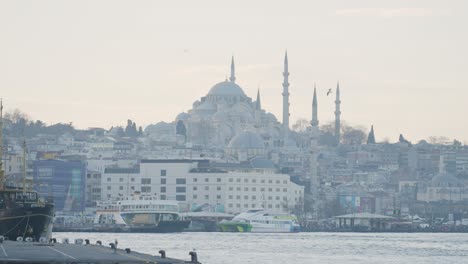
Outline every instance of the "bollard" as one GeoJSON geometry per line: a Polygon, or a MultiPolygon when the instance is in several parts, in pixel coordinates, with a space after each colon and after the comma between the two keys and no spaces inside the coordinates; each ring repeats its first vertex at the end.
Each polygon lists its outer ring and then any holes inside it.
{"type": "Polygon", "coordinates": [[[102,243],[99,239],[98,241],[97,239],[96,244],[102,246],[102,243]]]}
{"type": "Polygon", "coordinates": [[[197,253],[193,251],[191,251],[192,252],[189,252],[190,257],[191,255],[191,263],[200,263],[198,262],[197,253]]]}
{"type": "Polygon", "coordinates": [[[69,244],[69,239],[67,238],[63,238],[62,241],[63,244],[69,244]]]}
{"type": "Polygon", "coordinates": [[[131,249],[129,248],[125,248],[126,253],[129,254],[131,253],[131,249]]]}
{"type": "Polygon", "coordinates": [[[0,236],[0,243],[4,243],[2,242],[6,239],[5,238],[4,236],[0,236]]]}
{"type": "Polygon", "coordinates": [[[51,238],[49,241],[49,243],[53,244],[57,243],[57,242],[56,238],[51,238]]]}
{"type": "Polygon", "coordinates": [[[85,244],[88,245],[90,244],[90,240],[89,239],[85,239],[85,244]]]}
{"type": "Polygon", "coordinates": [[[160,250],[159,253],[161,256],[161,258],[166,258],[166,252],[164,250],[160,250]]]}
{"type": "Polygon", "coordinates": [[[117,252],[117,248],[115,243],[109,243],[109,244],[111,248],[111,250],[112,248],[115,254],[117,252]]]}
{"type": "Polygon", "coordinates": [[[23,237],[19,237],[21,236],[17,237],[16,241],[21,242],[23,241],[23,237]]]}
{"type": "Polygon", "coordinates": [[[80,245],[83,244],[83,239],[75,239],[74,243],[75,241],[75,245],[76,244],[80,245]]]}
{"type": "Polygon", "coordinates": [[[26,237],[25,240],[25,242],[33,242],[33,238],[31,237],[26,237]]]}

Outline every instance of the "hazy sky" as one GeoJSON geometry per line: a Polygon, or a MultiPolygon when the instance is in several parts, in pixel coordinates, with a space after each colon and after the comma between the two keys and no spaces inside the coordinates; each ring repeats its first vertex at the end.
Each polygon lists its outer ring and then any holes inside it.
{"type": "Polygon", "coordinates": [[[282,66],[284,51],[288,49],[290,72],[291,125],[299,118],[310,118],[314,81],[318,86],[319,119],[322,124],[333,119],[333,97],[326,97],[326,91],[340,81],[342,97],[342,120],[369,128],[373,123],[378,140],[387,137],[394,141],[401,132],[411,140],[443,135],[468,142],[468,0],[404,0],[264,1],[203,1],[92,1],[0,1],[0,94],[8,109],[20,108],[35,119],[40,119],[48,123],[71,122],[79,128],[124,125],[129,118],[141,125],[173,120],[178,113],[190,109],[194,101],[205,95],[214,84],[224,80],[229,71],[230,56],[236,56],[237,81],[248,95],[255,98],[257,87],[261,88],[262,106],[281,120],[282,66]]]}

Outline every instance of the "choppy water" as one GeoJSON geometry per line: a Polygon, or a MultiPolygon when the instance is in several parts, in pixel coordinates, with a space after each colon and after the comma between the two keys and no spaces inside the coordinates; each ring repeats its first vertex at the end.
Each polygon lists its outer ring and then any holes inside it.
{"type": "Polygon", "coordinates": [[[195,248],[199,257],[199,261],[205,264],[233,264],[262,263],[274,264],[295,263],[331,263],[335,264],[374,263],[384,264],[397,263],[425,264],[434,263],[440,264],[447,263],[468,263],[468,234],[446,234],[414,233],[410,234],[402,233],[313,233],[279,234],[227,233],[193,233],[159,234],[85,233],[54,233],[54,237],[60,240],[65,237],[71,239],[80,238],[89,239],[93,242],[101,239],[106,245],[115,239],[119,240],[119,248],[129,247],[133,250],[154,255],[161,249],[166,250],[168,257],[180,258],[189,260],[188,252],[195,248]]]}

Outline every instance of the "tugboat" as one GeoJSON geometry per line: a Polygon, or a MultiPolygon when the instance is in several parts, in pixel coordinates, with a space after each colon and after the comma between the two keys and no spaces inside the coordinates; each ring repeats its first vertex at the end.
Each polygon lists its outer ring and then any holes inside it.
{"type": "Polygon", "coordinates": [[[39,198],[37,192],[33,191],[27,190],[26,185],[26,170],[25,141],[23,145],[23,173],[22,177],[23,181],[23,185],[21,189],[20,188],[7,186],[3,168],[3,105],[0,100],[0,191],[0,236],[12,240],[25,240],[29,237],[35,241],[48,240],[51,236],[54,208],[53,204],[45,201],[44,199],[39,198]]]}

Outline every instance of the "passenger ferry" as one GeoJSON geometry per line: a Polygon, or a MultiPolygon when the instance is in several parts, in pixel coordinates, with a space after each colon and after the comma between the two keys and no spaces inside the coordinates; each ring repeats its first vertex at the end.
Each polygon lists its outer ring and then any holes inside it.
{"type": "Polygon", "coordinates": [[[283,213],[272,213],[262,209],[251,209],[234,217],[231,221],[225,221],[220,223],[219,226],[220,230],[224,232],[246,232],[269,233],[279,233],[300,232],[300,226],[295,215],[283,213]]]}
{"type": "Polygon", "coordinates": [[[185,221],[180,218],[179,211],[179,206],[177,201],[161,200],[156,197],[136,194],[132,196],[127,197],[114,201],[101,203],[98,207],[94,221],[95,227],[100,227],[104,231],[107,229],[117,231],[140,232],[153,232],[158,233],[177,232],[181,232],[190,225],[190,221],[185,221]]]}

